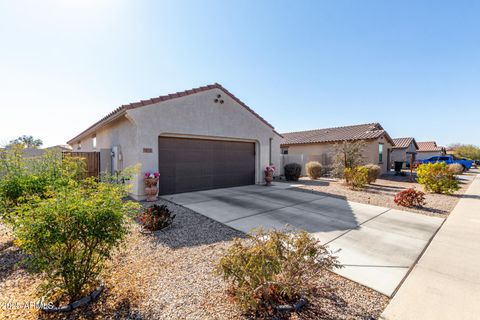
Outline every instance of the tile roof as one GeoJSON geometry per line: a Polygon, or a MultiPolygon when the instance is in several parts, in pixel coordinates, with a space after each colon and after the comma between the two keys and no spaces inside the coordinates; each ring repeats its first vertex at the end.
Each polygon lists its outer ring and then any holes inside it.
{"type": "MultiPolygon", "coordinates": [[[[223,91],[231,98],[255,116],[266,125],[273,129],[275,128],[258,114],[234,95],[218,83],[213,84],[192,89],[165,95],[124,105],[117,108],[83,131],[75,137],[69,140],[68,144],[74,143],[84,135],[93,129],[98,129],[98,128],[126,112],[128,110],[150,105],[173,99],[182,97],[201,92],[214,89],[219,89],[223,91]]],[[[275,134],[282,135],[274,130],[275,134]]]]}
{"type": "Polygon", "coordinates": [[[282,146],[302,144],[322,143],[331,142],[362,140],[375,139],[385,135],[386,139],[394,145],[393,141],[388,134],[379,123],[370,123],[368,124],[364,124],[330,128],[320,129],[305,131],[285,133],[282,134],[284,138],[282,142],[282,146]]]}
{"type": "Polygon", "coordinates": [[[395,144],[396,145],[392,148],[395,149],[401,149],[408,148],[411,143],[413,142],[417,150],[419,147],[417,143],[413,137],[407,137],[405,138],[394,138],[393,140],[395,144]]]}
{"type": "Polygon", "coordinates": [[[417,143],[419,147],[418,151],[421,152],[438,151],[442,151],[444,148],[440,146],[437,146],[436,142],[434,141],[427,141],[425,142],[417,142],[417,143]]]}

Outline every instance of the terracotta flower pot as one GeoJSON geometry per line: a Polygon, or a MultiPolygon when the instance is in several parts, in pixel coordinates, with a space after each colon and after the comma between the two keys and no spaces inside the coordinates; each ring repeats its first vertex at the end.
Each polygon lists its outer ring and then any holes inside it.
{"type": "Polygon", "coordinates": [[[270,174],[266,174],[265,176],[266,186],[270,186],[272,181],[273,181],[273,172],[270,174]]]}
{"type": "Polygon", "coordinates": [[[144,181],[146,186],[145,188],[145,192],[147,196],[147,199],[145,199],[149,202],[153,202],[157,200],[158,187],[157,189],[158,178],[145,178],[144,181]]]}

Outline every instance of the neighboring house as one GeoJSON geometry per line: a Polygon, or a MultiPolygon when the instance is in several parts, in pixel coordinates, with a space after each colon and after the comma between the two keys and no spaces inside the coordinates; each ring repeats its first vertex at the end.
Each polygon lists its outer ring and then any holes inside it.
{"type": "Polygon", "coordinates": [[[264,182],[264,168],[270,164],[278,166],[280,159],[280,136],[270,124],[219,84],[206,86],[121,106],[67,142],[72,146],[74,151],[100,151],[100,169],[114,172],[137,163],[141,164],[141,173],[135,177],[131,194],[135,199],[144,199],[144,193],[143,172],[160,172],[159,194],[166,194],[251,184],[264,182]]]}
{"type": "Polygon", "coordinates": [[[321,162],[323,166],[330,166],[332,163],[334,149],[334,145],[343,141],[354,141],[361,140],[365,142],[366,146],[364,150],[363,159],[365,163],[371,163],[380,165],[383,173],[389,171],[390,153],[394,143],[388,134],[379,123],[371,123],[365,124],[330,128],[288,133],[284,133],[281,147],[283,155],[301,155],[303,160],[303,164],[309,161],[317,161],[321,162]]]}
{"type": "Polygon", "coordinates": [[[437,146],[436,142],[434,141],[428,141],[424,142],[417,142],[419,148],[417,151],[417,159],[420,160],[424,160],[434,156],[438,156],[446,154],[446,150],[445,148],[441,146],[437,146]]]}
{"type": "Polygon", "coordinates": [[[73,151],[73,149],[70,145],[66,144],[68,145],[57,145],[50,147],[45,148],[45,150],[57,150],[61,152],[68,152],[73,151]]]}
{"type": "Polygon", "coordinates": [[[393,140],[395,145],[393,146],[391,154],[391,158],[392,162],[397,161],[401,161],[409,165],[413,155],[413,161],[415,161],[417,156],[417,151],[419,147],[415,139],[411,137],[405,138],[394,138],[393,140]]]}

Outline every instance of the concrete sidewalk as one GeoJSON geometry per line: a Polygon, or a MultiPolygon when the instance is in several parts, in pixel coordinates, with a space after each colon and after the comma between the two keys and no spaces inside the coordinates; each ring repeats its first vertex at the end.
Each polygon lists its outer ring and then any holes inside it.
{"type": "Polygon", "coordinates": [[[477,176],[465,194],[432,241],[426,251],[405,281],[382,315],[381,319],[436,319],[479,319],[480,315],[480,176],[477,176]]]}

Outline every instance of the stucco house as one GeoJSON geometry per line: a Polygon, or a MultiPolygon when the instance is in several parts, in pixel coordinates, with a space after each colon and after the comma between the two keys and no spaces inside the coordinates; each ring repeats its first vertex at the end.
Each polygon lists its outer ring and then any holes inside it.
{"type": "Polygon", "coordinates": [[[419,147],[417,143],[413,137],[407,137],[405,138],[394,138],[393,140],[395,145],[392,147],[391,158],[392,162],[399,161],[403,161],[405,166],[410,163],[412,155],[415,162],[417,155],[417,151],[419,147]]]}
{"type": "Polygon", "coordinates": [[[443,146],[438,146],[436,142],[434,141],[426,141],[424,142],[417,142],[419,148],[417,151],[417,159],[420,160],[424,160],[434,156],[438,156],[446,154],[446,150],[443,146]]]}
{"type": "Polygon", "coordinates": [[[214,84],[121,106],[67,142],[76,151],[100,151],[100,170],[114,172],[136,164],[141,164],[141,173],[134,178],[131,196],[136,199],[145,199],[143,172],[160,172],[159,194],[166,194],[261,183],[264,177],[263,169],[270,164],[279,166],[281,135],[275,131],[274,127],[226,89],[219,84],[214,84]]]}
{"type": "Polygon", "coordinates": [[[364,124],[304,131],[297,132],[283,133],[283,139],[281,145],[282,155],[302,155],[303,164],[309,161],[317,161],[321,162],[323,166],[331,166],[334,149],[334,145],[343,141],[352,141],[361,140],[365,142],[363,158],[365,163],[371,163],[380,165],[383,173],[389,171],[390,155],[394,143],[390,136],[379,123],[364,124]]]}

